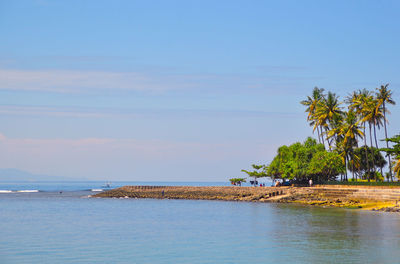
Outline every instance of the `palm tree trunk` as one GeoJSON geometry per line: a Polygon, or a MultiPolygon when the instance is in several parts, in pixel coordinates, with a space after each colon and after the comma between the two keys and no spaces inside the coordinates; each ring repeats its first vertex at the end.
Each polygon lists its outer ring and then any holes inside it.
{"type": "Polygon", "coordinates": [[[354,164],[355,160],[354,159],[354,153],[352,153],[352,175],[353,181],[355,177],[353,176],[355,175],[354,164]]]}
{"type": "MultiPolygon", "coordinates": [[[[383,108],[384,120],[384,124],[385,134],[386,144],[387,148],[389,148],[387,138],[387,134],[386,119],[385,102],[383,102],[383,108]]],[[[393,182],[392,167],[390,156],[391,155],[387,155],[388,159],[389,169],[389,175],[391,179],[391,182],[393,182]]]]}
{"type": "MultiPolygon", "coordinates": [[[[327,140],[329,147],[330,152],[332,150],[331,147],[331,143],[327,137],[327,140]]],[[[329,129],[325,128],[325,132],[329,131],[327,130],[329,129]]]]}
{"type": "Polygon", "coordinates": [[[376,125],[375,124],[373,125],[374,131],[374,136],[376,148],[379,149],[377,141],[376,132],[376,125]]]}
{"type": "MultiPolygon", "coordinates": [[[[374,135],[376,147],[376,148],[379,152],[378,142],[377,144],[376,128],[376,125],[374,122],[374,135]]],[[[382,176],[383,176],[383,167],[380,167],[380,171],[382,176]]]]}
{"type": "Polygon", "coordinates": [[[344,181],[347,181],[347,163],[348,165],[347,158],[347,154],[345,154],[345,174],[344,181]]]}
{"type": "Polygon", "coordinates": [[[368,155],[367,143],[366,139],[367,135],[366,137],[365,121],[364,124],[364,137],[365,151],[366,161],[368,173],[369,176],[370,170],[368,155]]]}
{"type": "Polygon", "coordinates": [[[325,144],[323,134],[322,126],[320,126],[321,134],[322,143],[325,147],[325,144]]]}
{"type": "Polygon", "coordinates": [[[321,136],[320,135],[319,126],[317,126],[318,142],[321,144],[321,139],[320,138],[321,136]]]}
{"type": "MultiPolygon", "coordinates": [[[[375,174],[375,164],[374,153],[372,139],[372,129],[370,121],[369,123],[370,139],[371,148],[372,160],[373,166],[372,170],[375,174]]],[[[370,181],[370,173],[368,176],[368,181],[370,181]]]]}

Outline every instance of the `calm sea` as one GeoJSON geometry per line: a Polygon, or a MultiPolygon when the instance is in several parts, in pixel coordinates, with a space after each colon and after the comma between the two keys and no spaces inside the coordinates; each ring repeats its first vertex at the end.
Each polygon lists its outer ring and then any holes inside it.
{"type": "MultiPolygon", "coordinates": [[[[93,189],[100,189],[103,182],[67,182],[59,183],[45,182],[41,183],[0,183],[0,263],[179,263],[400,263],[400,214],[384,213],[278,204],[213,201],[168,200],[146,199],[110,199],[88,198],[93,189]],[[19,190],[31,192],[15,192],[19,190]]],[[[191,185],[222,185],[225,183],[191,183],[191,185]]],[[[128,184],[143,184],[145,183],[113,183],[113,187],[128,184]]],[[[171,185],[188,185],[189,183],[172,183],[171,185]]],[[[148,183],[163,185],[167,183],[148,183]]]]}

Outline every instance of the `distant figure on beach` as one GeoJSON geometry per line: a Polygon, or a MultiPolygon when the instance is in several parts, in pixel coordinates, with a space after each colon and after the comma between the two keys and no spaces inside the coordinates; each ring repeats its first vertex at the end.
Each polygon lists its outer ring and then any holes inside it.
{"type": "Polygon", "coordinates": [[[313,183],[312,179],[310,179],[309,182],[309,187],[312,187],[313,183]]]}
{"type": "Polygon", "coordinates": [[[163,189],[162,191],[162,196],[163,198],[165,193],[163,189]]]}

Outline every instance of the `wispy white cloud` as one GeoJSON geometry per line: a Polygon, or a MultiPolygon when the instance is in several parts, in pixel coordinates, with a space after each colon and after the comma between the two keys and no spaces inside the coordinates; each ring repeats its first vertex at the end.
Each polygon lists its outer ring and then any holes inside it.
{"type": "Polygon", "coordinates": [[[50,117],[64,117],[87,118],[97,118],[110,116],[113,114],[109,113],[91,110],[89,109],[83,110],[61,107],[53,107],[31,106],[0,106],[0,114],[4,116],[32,116],[39,117],[43,116],[50,117]]]}
{"type": "Polygon", "coordinates": [[[171,89],[171,82],[165,82],[161,79],[156,79],[140,73],[130,72],[85,71],[80,71],[42,70],[38,71],[26,70],[16,70],[0,69],[0,87],[3,89],[13,90],[44,91],[66,93],[75,93],[84,91],[89,92],[96,90],[110,90],[114,89],[127,90],[150,91],[161,91],[171,89]]]}
{"type": "MultiPolygon", "coordinates": [[[[233,144],[184,142],[156,140],[141,140],[129,138],[122,139],[114,138],[90,138],[72,139],[58,138],[54,139],[20,138],[10,138],[0,134],[0,167],[12,167],[38,173],[78,177],[120,179],[131,175],[134,180],[146,179],[161,180],[184,180],[186,176],[201,178],[201,174],[207,173],[212,175],[203,175],[204,179],[212,177],[215,172],[222,174],[218,177],[229,177],[223,174],[232,172],[231,161],[242,160],[244,167],[249,161],[249,157],[262,156],[270,149],[264,144],[252,145],[240,143],[233,144]],[[216,168],[214,172],[206,172],[212,167],[216,168]]],[[[233,170],[240,173],[240,167],[233,170]]]]}
{"type": "Polygon", "coordinates": [[[304,114],[302,113],[288,112],[280,112],[244,110],[221,110],[183,109],[131,109],[121,108],[117,109],[113,108],[88,108],[56,107],[33,106],[15,105],[4,105],[0,107],[0,114],[3,116],[25,116],[40,117],[44,116],[49,117],[63,117],[86,118],[102,118],[125,117],[131,118],[140,117],[177,117],[185,117],[204,116],[217,118],[236,117],[261,117],[265,118],[269,117],[290,118],[303,118],[304,114]]]}
{"type": "Polygon", "coordinates": [[[82,70],[30,70],[4,69],[0,69],[0,89],[11,90],[36,91],[43,91],[61,93],[97,93],[121,90],[122,91],[137,91],[155,93],[161,93],[173,90],[194,90],[204,92],[225,92],[244,91],[248,92],[255,91],[267,91],[271,93],[292,92],[306,79],[295,75],[284,76],[276,75],[275,71],[260,76],[256,75],[220,74],[194,74],[165,71],[153,71],[149,70],[141,72],[86,71],[82,70]]]}

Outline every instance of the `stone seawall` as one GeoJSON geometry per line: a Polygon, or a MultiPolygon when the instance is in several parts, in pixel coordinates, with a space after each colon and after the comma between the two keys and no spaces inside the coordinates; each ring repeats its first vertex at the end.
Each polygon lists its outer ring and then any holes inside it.
{"type": "Polygon", "coordinates": [[[168,199],[186,199],[209,200],[244,201],[261,202],[278,202],[299,203],[312,205],[342,207],[351,208],[361,208],[374,210],[393,211],[400,211],[400,187],[376,187],[366,186],[318,185],[312,188],[306,187],[231,187],[227,186],[215,187],[164,186],[127,186],[107,191],[95,195],[92,197],[127,198],[145,198],[168,199]]]}

